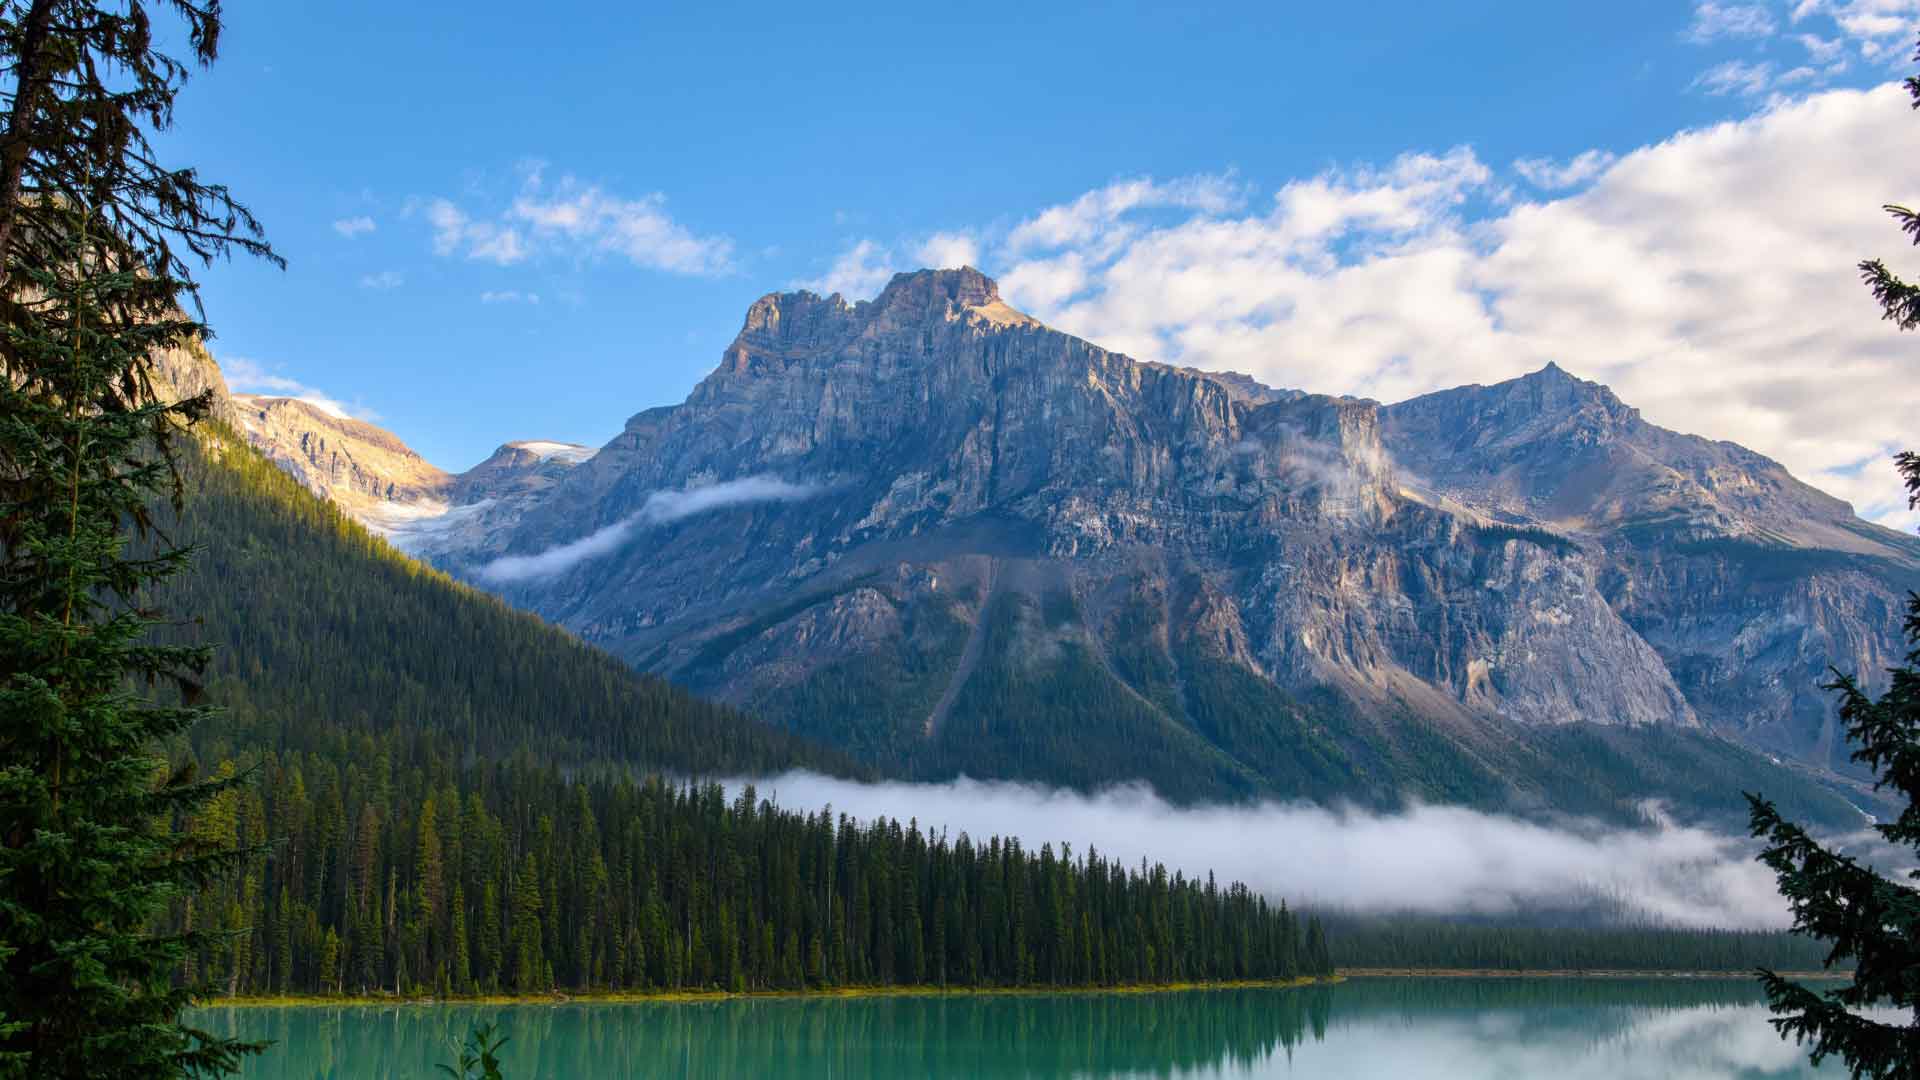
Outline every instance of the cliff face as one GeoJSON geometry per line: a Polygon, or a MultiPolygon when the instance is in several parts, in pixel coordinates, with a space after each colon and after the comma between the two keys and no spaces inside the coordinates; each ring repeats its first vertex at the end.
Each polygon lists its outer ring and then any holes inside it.
{"type": "Polygon", "coordinates": [[[1905,653],[1897,634],[1908,590],[1920,576],[1920,541],[1856,519],[1848,505],[1796,480],[1776,463],[1733,444],[1678,434],[1649,424],[1605,389],[1552,368],[1494,387],[1462,387],[1384,409],[1388,447],[1404,460],[1419,460],[1426,491],[1499,520],[1549,528],[1575,539],[1592,551],[1608,601],[1657,653],[1703,720],[1772,752],[1844,769],[1847,755],[1830,694],[1820,689],[1831,667],[1859,673],[1872,683],[1905,653]]]}
{"type": "Polygon", "coordinates": [[[371,424],[336,414],[296,398],[232,395],[240,427],[251,443],[316,494],[333,500],[347,512],[385,533],[414,520],[440,515],[449,508],[454,478],[426,461],[390,433],[371,424]]]}
{"type": "Polygon", "coordinates": [[[152,379],[156,393],[164,400],[180,400],[212,391],[211,417],[236,430],[242,429],[240,414],[219,367],[212,356],[203,345],[196,341],[185,346],[164,350],[155,357],[152,379]]]}

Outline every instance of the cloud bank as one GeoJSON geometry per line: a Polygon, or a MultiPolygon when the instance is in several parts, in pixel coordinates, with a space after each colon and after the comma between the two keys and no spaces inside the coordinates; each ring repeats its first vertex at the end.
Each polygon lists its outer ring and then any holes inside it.
{"type": "Polygon", "coordinates": [[[637,531],[727,507],[764,502],[791,502],[809,498],[823,490],[815,485],[789,483],[772,476],[759,475],[677,491],[651,492],[639,510],[584,537],[529,555],[504,556],[483,566],[476,573],[483,581],[502,585],[557,576],[578,564],[610,554],[625,545],[637,531]]]}
{"type": "Polygon", "coordinates": [[[1618,898],[1651,917],[1677,925],[1703,927],[1782,928],[1790,921],[1769,870],[1753,861],[1747,842],[1697,828],[1674,826],[1634,830],[1579,823],[1555,827],[1458,808],[1419,807],[1400,813],[1341,811],[1300,804],[1175,808],[1138,785],[1086,795],[1013,783],[963,780],[945,784],[861,783],[795,773],[754,782],[760,795],[800,811],[828,806],[864,820],[882,815],[984,840],[989,835],[1016,836],[1029,845],[1069,843],[1081,855],[1090,847],[1133,864],[1144,858],[1196,876],[1212,871],[1223,881],[1239,880],[1275,899],[1368,912],[1501,915],[1578,904],[1596,897],[1618,898]]]}

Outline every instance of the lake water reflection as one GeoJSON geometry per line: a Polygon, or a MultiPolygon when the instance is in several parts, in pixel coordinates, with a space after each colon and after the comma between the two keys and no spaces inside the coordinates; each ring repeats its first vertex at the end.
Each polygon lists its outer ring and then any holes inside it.
{"type": "Polygon", "coordinates": [[[1326,988],[1138,994],[832,999],[761,999],[695,1003],[581,1004],[488,1007],[360,1006],[205,1010],[197,1019],[211,1029],[277,1044],[242,1074],[258,1078],[427,1078],[474,1022],[497,1021],[511,1037],[505,1055],[509,1078],[726,1077],[805,1078],[902,1077],[1365,1077],[1739,1078],[1845,1075],[1835,1067],[1810,1070],[1800,1049],[1777,1038],[1751,981],[1528,979],[1358,979],[1326,988]]]}

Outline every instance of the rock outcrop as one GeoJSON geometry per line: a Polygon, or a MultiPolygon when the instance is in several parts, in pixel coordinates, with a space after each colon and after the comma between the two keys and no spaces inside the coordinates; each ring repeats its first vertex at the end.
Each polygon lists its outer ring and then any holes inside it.
{"type": "Polygon", "coordinates": [[[1605,388],[1550,366],[1532,375],[1491,387],[1470,386],[1432,394],[1383,409],[1388,449],[1403,460],[1419,461],[1425,491],[1497,521],[1553,530],[1587,547],[1609,603],[1655,651],[1703,720],[1773,752],[1844,770],[1848,757],[1830,693],[1821,690],[1831,668],[1860,673],[1872,684],[1905,653],[1897,631],[1920,561],[1920,540],[1858,520],[1850,506],[1795,479],[1779,464],[1734,444],[1679,434],[1652,425],[1605,388]]]}
{"type": "Polygon", "coordinates": [[[333,500],[346,512],[383,533],[447,512],[455,478],[426,461],[392,434],[372,424],[338,414],[299,398],[233,395],[241,427],[250,442],[316,494],[333,500]]]}

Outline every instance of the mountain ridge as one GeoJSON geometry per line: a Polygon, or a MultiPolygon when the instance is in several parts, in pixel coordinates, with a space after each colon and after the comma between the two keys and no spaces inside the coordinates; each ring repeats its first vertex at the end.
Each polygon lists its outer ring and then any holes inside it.
{"type": "Polygon", "coordinates": [[[1827,771],[1841,764],[1813,658],[1856,659],[1864,672],[1896,646],[1897,619],[1879,627],[1879,611],[1920,575],[1920,550],[1746,450],[1654,428],[1605,388],[1549,367],[1493,387],[1462,387],[1394,404],[1269,388],[1248,377],[1135,360],[1049,328],[1005,305],[990,278],[969,268],[898,275],[872,302],[803,292],[767,294],[749,307],[739,335],[682,404],[639,411],[608,444],[525,487],[470,485],[462,506],[395,542],[652,670],[908,773],[1055,777],[1057,760],[1078,753],[1120,776],[1190,767],[1196,792],[1443,797],[1461,783],[1491,802],[1554,801],[1530,769],[1545,727],[1712,730],[1827,771]],[[1760,567],[1747,547],[1808,562],[1760,567]],[[535,571],[488,581],[503,557],[535,571]]]}

